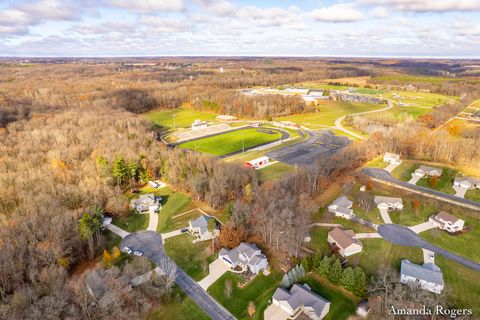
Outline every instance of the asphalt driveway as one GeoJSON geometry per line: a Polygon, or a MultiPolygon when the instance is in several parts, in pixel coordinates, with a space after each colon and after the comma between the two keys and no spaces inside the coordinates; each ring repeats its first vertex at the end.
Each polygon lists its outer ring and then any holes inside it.
{"type": "Polygon", "coordinates": [[[410,246],[417,247],[428,250],[452,260],[469,268],[480,272],[480,264],[472,261],[431,244],[422,239],[413,231],[407,227],[395,224],[385,224],[378,227],[378,232],[384,239],[396,244],[404,246],[410,246]]]}

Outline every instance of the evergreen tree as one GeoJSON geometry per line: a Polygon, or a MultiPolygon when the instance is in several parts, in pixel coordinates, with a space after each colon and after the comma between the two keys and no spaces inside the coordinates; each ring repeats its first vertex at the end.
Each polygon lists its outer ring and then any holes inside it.
{"type": "Polygon", "coordinates": [[[317,253],[312,257],[311,268],[313,270],[314,270],[318,269],[322,260],[322,258],[321,254],[317,253]]]}
{"type": "Polygon", "coordinates": [[[291,272],[288,272],[287,274],[288,280],[290,285],[293,285],[295,282],[296,281],[293,276],[291,272]]]}
{"type": "Polygon", "coordinates": [[[123,184],[126,179],[128,179],[128,169],[124,159],[122,155],[117,155],[113,163],[112,173],[113,177],[117,180],[117,185],[119,185],[123,184]]]}
{"type": "Polygon", "coordinates": [[[355,283],[353,291],[356,295],[361,296],[365,296],[366,294],[366,285],[367,287],[366,275],[362,268],[358,267],[357,266],[354,270],[354,275],[355,283]]]}
{"type": "Polygon", "coordinates": [[[316,269],[316,271],[319,275],[327,277],[329,276],[332,260],[330,257],[326,256],[323,257],[323,258],[318,265],[318,266],[316,269]]]}
{"type": "Polygon", "coordinates": [[[288,274],[284,274],[281,284],[282,287],[284,288],[288,288],[290,287],[290,283],[289,279],[288,274]]]}
{"type": "Polygon", "coordinates": [[[291,269],[289,273],[291,273],[292,278],[293,280],[292,284],[296,282],[297,282],[299,277],[298,278],[297,270],[295,268],[295,267],[291,269]]]}
{"type": "Polygon", "coordinates": [[[306,274],[304,266],[301,263],[299,266],[299,277],[301,278],[305,276],[306,274]]]}
{"type": "Polygon", "coordinates": [[[329,272],[328,278],[334,283],[339,283],[342,272],[342,267],[339,259],[334,259],[336,260],[332,263],[331,268],[329,272]]]}
{"type": "Polygon", "coordinates": [[[346,267],[342,272],[340,279],[340,285],[350,291],[353,291],[355,284],[355,279],[354,270],[350,267],[346,267]]]}
{"type": "Polygon", "coordinates": [[[302,257],[301,264],[304,269],[304,271],[308,271],[307,272],[311,271],[312,266],[311,261],[312,263],[312,259],[311,256],[307,256],[303,258],[302,257]]]}

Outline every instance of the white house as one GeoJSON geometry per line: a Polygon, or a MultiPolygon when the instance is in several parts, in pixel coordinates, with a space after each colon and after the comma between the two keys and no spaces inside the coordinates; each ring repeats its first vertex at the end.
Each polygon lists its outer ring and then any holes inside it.
{"type": "Polygon", "coordinates": [[[355,234],[352,230],[343,230],[339,228],[335,228],[329,232],[327,240],[330,245],[334,245],[338,248],[341,255],[345,257],[361,252],[363,248],[362,243],[358,239],[354,238],[355,234]]]}
{"type": "Polygon", "coordinates": [[[480,189],[480,178],[468,177],[456,177],[454,180],[454,186],[459,187],[461,187],[467,189],[480,189]]]}
{"type": "Polygon", "coordinates": [[[335,216],[341,217],[346,219],[350,219],[354,216],[352,208],[353,202],[349,200],[346,196],[342,196],[338,198],[330,205],[329,204],[328,210],[333,213],[335,213],[335,216]]]}
{"type": "Polygon", "coordinates": [[[452,233],[456,232],[461,231],[464,229],[464,225],[465,221],[454,216],[446,212],[442,211],[437,214],[430,217],[429,220],[431,222],[438,228],[449,232],[452,233]]]}
{"type": "Polygon", "coordinates": [[[374,201],[377,206],[377,208],[387,210],[402,210],[403,208],[403,202],[401,198],[392,197],[378,196],[374,196],[374,201]]]}
{"type": "Polygon", "coordinates": [[[386,152],[385,153],[383,159],[384,162],[390,164],[399,164],[403,161],[400,159],[400,155],[394,153],[386,152]]]}
{"type": "Polygon", "coordinates": [[[265,320],[279,320],[280,317],[274,315],[282,314],[281,310],[290,319],[295,319],[302,313],[311,319],[316,320],[323,319],[328,313],[330,308],[331,302],[311,291],[311,288],[306,284],[302,285],[294,284],[290,290],[287,290],[283,288],[277,288],[272,298],[272,307],[276,307],[281,312],[268,312],[268,309],[273,310],[269,307],[265,312],[265,320]]]}
{"type": "Polygon", "coordinates": [[[257,274],[268,267],[268,261],[266,256],[262,254],[261,250],[254,244],[242,242],[239,246],[230,250],[223,247],[219,252],[219,258],[232,268],[239,266],[245,269],[248,268],[252,273],[257,274]]]}
{"type": "Polygon", "coordinates": [[[439,267],[432,263],[421,265],[414,264],[407,259],[403,259],[401,263],[400,280],[401,283],[419,286],[421,289],[430,291],[431,292],[439,294],[443,291],[444,285],[443,275],[439,267]]]}
{"type": "Polygon", "coordinates": [[[436,168],[428,166],[423,165],[419,165],[421,166],[417,169],[415,171],[413,174],[420,177],[434,177],[432,176],[440,177],[442,174],[443,170],[441,169],[436,168]]]}
{"type": "Polygon", "coordinates": [[[130,208],[131,210],[135,210],[140,213],[143,213],[147,211],[150,213],[158,213],[161,207],[161,197],[156,196],[152,193],[148,194],[146,194],[140,195],[140,197],[136,199],[132,199],[130,202],[130,208]]]}
{"type": "Polygon", "coordinates": [[[191,126],[192,131],[193,130],[195,130],[204,129],[208,127],[208,122],[206,121],[202,121],[198,119],[195,119],[191,126]]]}
{"type": "Polygon", "coordinates": [[[197,239],[201,241],[213,239],[216,236],[217,230],[212,230],[211,232],[208,228],[208,224],[209,220],[214,218],[209,218],[203,215],[198,218],[192,221],[189,221],[189,232],[193,235],[197,237],[197,239]]]}

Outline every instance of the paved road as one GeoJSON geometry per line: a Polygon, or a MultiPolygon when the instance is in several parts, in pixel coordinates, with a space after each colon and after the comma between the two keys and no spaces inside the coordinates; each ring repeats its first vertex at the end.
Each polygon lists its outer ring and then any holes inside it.
{"type": "Polygon", "coordinates": [[[396,244],[404,246],[410,246],[419,247],[433,252],[441,255],[447,258],[457,262],[469,268],[480,272],[480,264],[474,262],[470,260],[455,254],[431,244],[420,238],[420,237],[407,227],[395,224],[385,224],[378,227],[378,232],[384,239],[396,244]]]}
{"type": "MultiPolygon", "coordinates": [[[[182,290],[196,302],[198,306],[204,310],[213,320],[234,320],[235,318],[224,308],[210,296],[193,280],[179,267],[177,265],[176,283],[182,290]]],[[[161,235],[153,231],[142,231],[140,232],[132,233],[123,238],[120,247],[122,251],[127,246],[133,250],[141,250],[144,254],[144,256],[158,265],[159,265],[166,256],[163,247],[163,241],[161,235]]]]}
{"type": "MultiPolygon", "coordinates": [[[[342,121],[346,118],[346,114],[345,116],[339,117],[335,122],[335,128],[353,136],[361,140],[366,140],[366,138],[355,133],[347,129],[342,126],[342,121]]],[[[385,111],[391,109],[394,105],[392,101],[388,100],[388,107],[376,110],[374,110],[363,112],[351,114],[348,115],[353,116],[367,114],[385,111]]]]}
{"type": "Polygon", "coordinates": [[[475,201],[454,196],[454,195],[447,194],[421,186],[413,185],[407,183],[399,180],[395,178],[389,173],[382,169],[374,168],[365,168],[361,170],[365,174],[375,179],[379,180],[388,184],[392,184],[400,188],[404,189],[440,200],[455,204],[475,210],[480,210],[480,203],[475,201]]]}

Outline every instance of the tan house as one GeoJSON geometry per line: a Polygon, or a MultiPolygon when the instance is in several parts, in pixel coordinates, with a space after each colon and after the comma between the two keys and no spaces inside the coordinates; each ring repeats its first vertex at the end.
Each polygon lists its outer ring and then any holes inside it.
{"type": "Polygon", "coordinates": [[[429,220],[432,223],[438,228],[444,230],[445,230],[451,233],[452,233],[464,230],[464,225],[465,221],[454,216],[446,212],[442,211],[437,214],[430,217],[429,220]]]}
{"type": "Polygon", "coordinates": [[[361,252],[363,248],[362,244],[359,240],[355,238],[355,233],[351,230],[343,230],[339,228],[335,228],[329,232],[327,239],[330,245],[334,245],[338,248],[341,255],[345,257],[361,252]]]}

